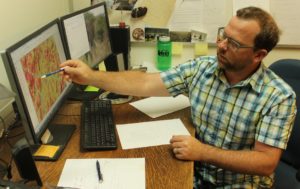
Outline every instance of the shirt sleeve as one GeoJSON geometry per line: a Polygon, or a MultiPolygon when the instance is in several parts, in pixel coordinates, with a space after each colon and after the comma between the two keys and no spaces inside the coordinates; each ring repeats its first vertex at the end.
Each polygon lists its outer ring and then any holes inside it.
{"type": "Polygon", "coordinates": [[[256,133],[256,140],[263,143],[276,147],[283,149],[286,149],[287,145],[293,126],[297,111],[296,106],[296,97],[294,93],[288,95],[278,94],[273,101],[272,105],[267,105],[268,109],[264,114],[258,125],[256,133]]]}
{"type": "Polygon", "coordinates": [[[191,70],[192,70],[190,62],[188,62],[183,64],[182,64],[173,69],[169,70],[165,72],[161,72],[161,77],[167,89],[172,96],[176,96],[183,93],[188,93],[188,81],[185,79],[188,78],[192,75],[191,70]]]}
{"type": "Polygon", "coordinates": [[[189,87],[192,82],[195,75],[196,74],[200,75],[204,73],[208,65],[212,64],[211,63],[216,61],[214,56],[204,56],[203,57],[199,57],[193,60],[191,60],[179,65],[173,69],[169,70],[165,72],[161,72],[161,77],[167,89],[172,96],[176,96],[180,94],[188,94],[189,92],[189,87]]]}

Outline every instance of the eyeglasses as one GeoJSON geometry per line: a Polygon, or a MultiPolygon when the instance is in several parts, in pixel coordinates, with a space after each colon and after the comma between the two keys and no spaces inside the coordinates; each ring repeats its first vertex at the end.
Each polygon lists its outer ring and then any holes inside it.
{"type": "Polygon", "coordinates": [[[227,36],[225,33],[225,29],[224,27],[220,27],[219,29],[218,27],[217,42],[218,43],[220,43],[224,41],[225,40],[227,40],[227,47],[234,51],[236,51],[241,48],[254,48],[254,46],[251,46],[243,45],[237,41],[233,39],[232,38],[227,36]]]}

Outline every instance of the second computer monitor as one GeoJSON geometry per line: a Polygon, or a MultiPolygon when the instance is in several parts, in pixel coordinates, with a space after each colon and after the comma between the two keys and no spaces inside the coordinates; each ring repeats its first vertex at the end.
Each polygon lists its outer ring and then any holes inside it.
{"type": "Polygon", "coordinates": [[[112,50],[111,46],[109,28],[109,23],[108,16],[105,3],[99,3],[99,4],[83,9],[65,16],[61,18],[61,22],[65,39],[67,43],[67,52],[68,58],[73,59],[79,59],[87,63],[91,68],[95,68],[110,55],[112,54],[112,50]]]}
{"type": "MultiPolygon", "coordinates": [[[[61,24],[63,32],[64,39],[66,42],[66,51],[68,59],[80,59],[92,68],[97,69],[99,64],[112,54],[111,41],[110,42],[109,23],[108,16],[105,2],[104,2],[83,9],[61,17],[61,24]]],[[[70,93],[68,98],[74,100],[88,100],[97,98],[101,94],[101,90],[86,91],[87,86],[79,85],[75,85],[70,93]]]]}

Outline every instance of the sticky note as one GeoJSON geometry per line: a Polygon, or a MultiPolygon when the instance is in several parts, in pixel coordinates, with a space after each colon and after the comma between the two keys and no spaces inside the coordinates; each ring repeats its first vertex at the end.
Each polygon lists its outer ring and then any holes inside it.
{"type": "Polygon", "coordinates": [[[106,71],[105,63],[104,62],[100,62],[102,63],[99,63],[98,68],[100,71],[106,71]]]}
{"type": "Polygon", "coordinates": [[[95,92],[99,91],[99,88],[92,86],[87,86],[84,91],[87,92],[95,92]]]}
{"type": "MultiPolygon", "coordinates": [[[[86,92],[98,92],[99,90],[99,88],[92,86],[88,86],[83,90],[86,92]]],[[[106,71],[106,69],[104,61],[102,62],[100,62],[98,66],[98,70],[101,71],[106,71]]]]}
{"type": "Polygon", "coordinates": [[[194,50],[195,48],[195,56],[207,55],[208,53],[208,43],[202,42],[198,43],[195,43],[194,50]]]}
{"type": "Polygon", "coordinates": [[[60,146],[50,145],[41,145],[38,149],[33,155],[34,156],[39,156],[53,158],[57,151],[59,150],[60,146]]]}
{"type": "Polygon", "coordinates": [[[183,50],[183,43],[177,42],[172,42],[172,55],[181,55],[183,50]]]}

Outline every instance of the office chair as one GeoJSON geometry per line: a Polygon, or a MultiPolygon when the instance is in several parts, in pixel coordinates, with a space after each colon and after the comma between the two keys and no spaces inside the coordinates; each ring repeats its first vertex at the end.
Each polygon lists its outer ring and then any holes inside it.
{"type": "Polygon", "coordinates": [[[296,117],[294,125],[287,148],[283,153],[279,163],[275,171],[275,189],[300,189],[300,149],[299,151],[300,143],[300,60],[294,59],[281,59],[271,64],[269,68],[272,70],[290,85],[294,90],[297,96],[296,103],[298,111],[296,117]]]}

